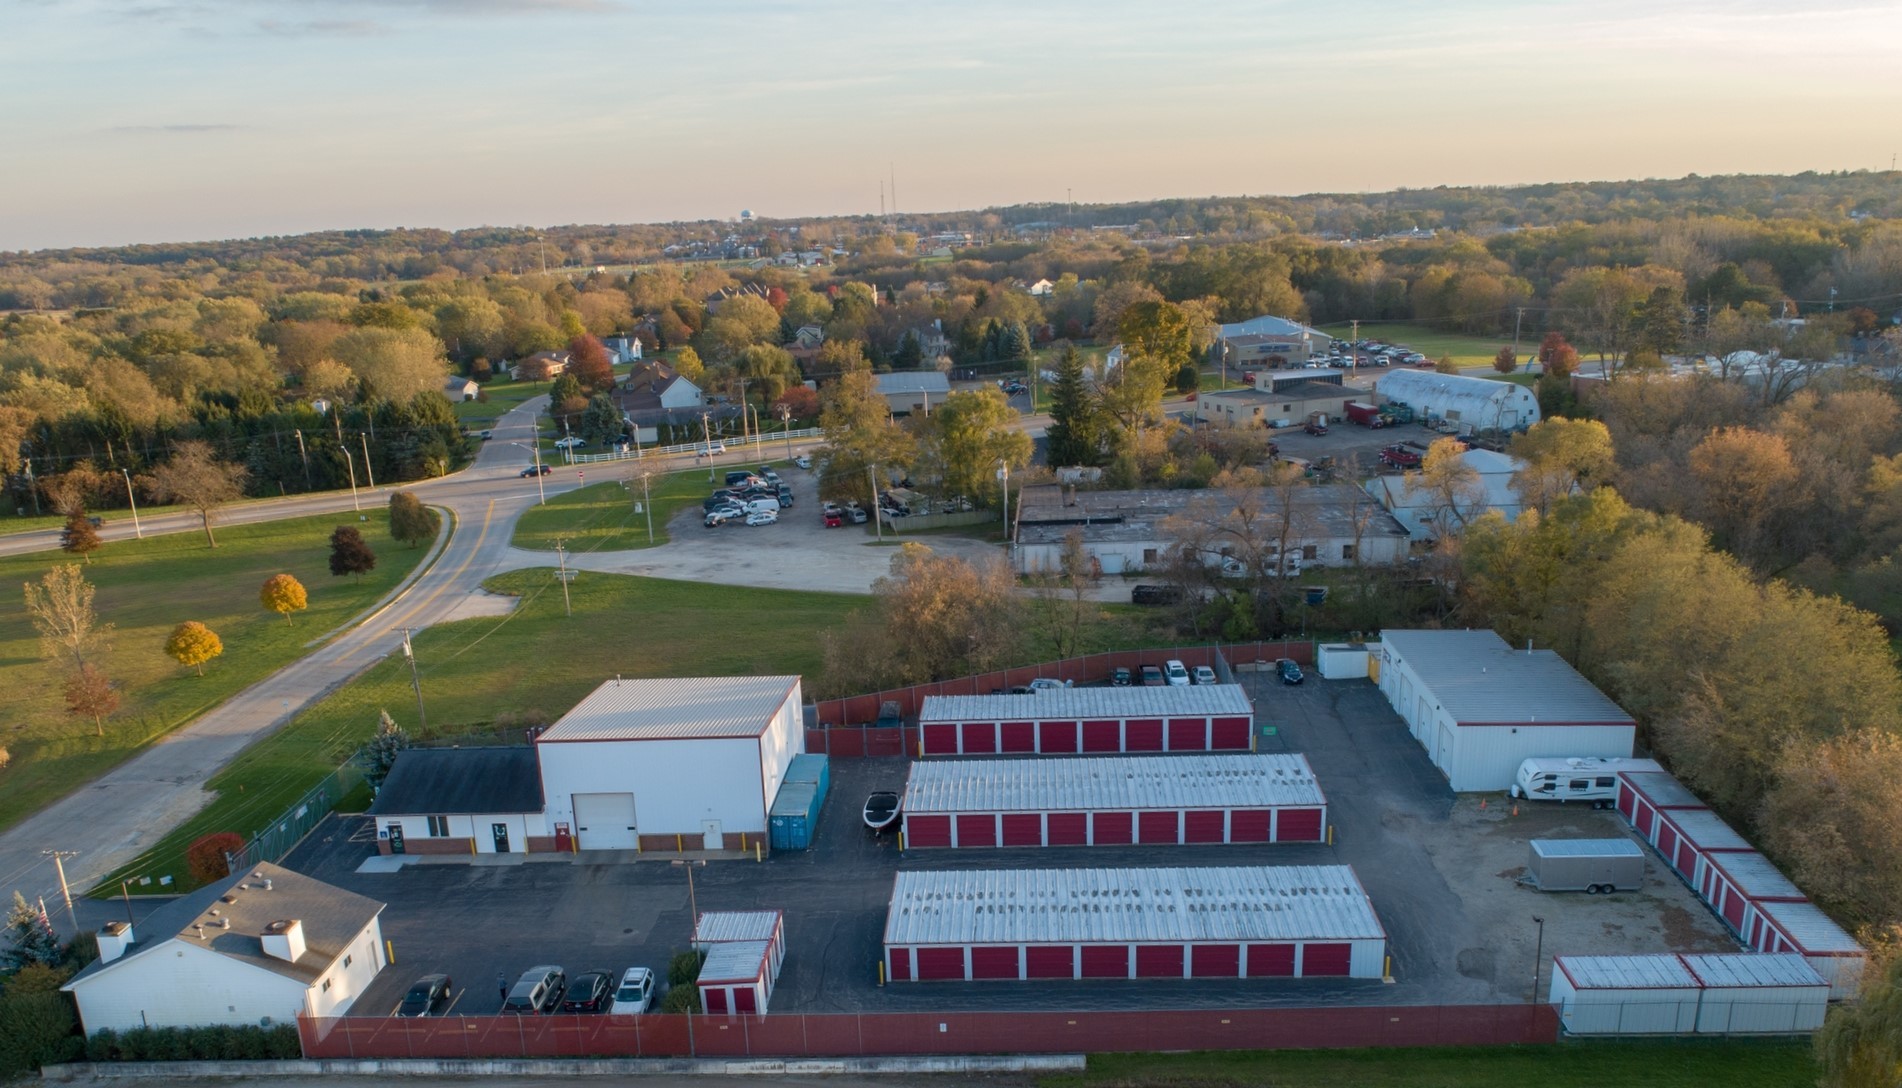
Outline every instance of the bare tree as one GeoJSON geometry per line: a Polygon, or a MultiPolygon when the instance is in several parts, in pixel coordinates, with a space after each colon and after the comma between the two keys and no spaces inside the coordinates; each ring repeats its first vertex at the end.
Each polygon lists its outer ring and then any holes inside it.
{"type": "Polygon", "coordinates": [[[93,607],[95,588],[85,578],[79,565],[65,564],[51,568],[37,584],[24,583],[25,606],[40,636],[42,657],[52,664],[68,660],[75,669],[85,669],[91,657],[109,648],[107,640],[113,625],[99,623],[93,607]]]}
{"type": "Polygon", "coordinates": [[[1097,609],[1088,592],[1100,576],[1100,569],[1095,559],[1086,550],[1081,529],[1072,529],[1064,538],[1060,548],[1058,570],[1038,575],[1032,582],[1033,598],[1037,604],[1036,612],[1056,657],[1067,658],[1080,653],[1083,622],[1097,609]]]}
{"type": "Polygon", "coordinates": [[[161,501],[178,503],[192,507],[199,514],[210,547],[217,547],[212,526],[217,508],[239,497],[248,474],[243,466],[217,460],[210,446],[203,441],[191,440],[176,445],[172,458],[155,470],[152,477],[154,490],[161,501]]]}

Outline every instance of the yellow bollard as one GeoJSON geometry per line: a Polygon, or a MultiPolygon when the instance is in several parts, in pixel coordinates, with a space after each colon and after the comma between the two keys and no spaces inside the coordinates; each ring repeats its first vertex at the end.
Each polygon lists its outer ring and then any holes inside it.
{"type": "Polygon", "coordinates": [[[1384,956],[1383,967],[1383,982],[1390,983],[1394,981],[1391,970],[1391,955],[1384,956]]]}
{"type": "Polygon", "coordinates": [[[677,853],[684,853],[684,839],[682,834],[677,833],[676,838],[677,842],[676,843],[677,853]]]}
{"type": "Polygon", "coordinates": [[[478,853],[476,842],[476,840],[472,837],[468,840],[470,852],[473,856],[478,853]]]}
{"type": "Polygon", "coordinates": [[[902,827],[898,834],[898,846],[901,852],[904,851],[905,833],[902,827]]]}
{"type": "Polygon", "coordinates": [[[386,961],[388,965],[393,965],[396,963],[393,951],[393,942],[386,938],[386,961]]]}
{"type": "Polygon", "coordinates": [[[881,987],[886,984],[885,973],[885,965],[881,959],[878,963],[878,985],[881,987]]]}
{"type": "Polygon", "coordinates": [[[754,844],[754,848],[756,856],[756,862],[763,862],[763,854],[761,848],[761,843],[756,840],[754,844]]]}
{"type": "Polygon", "coordinates": [[[1334,845],[1334,825],[1329,824],[1327,830],[1327,845],[1331,846],[1334,845]]]}
{"type": "Polygon", "coordinates": [[[747,847],[747,833],[743,832],[742,831],[741,836],[742,841],[741,848],[743,853],[747,847]]]}

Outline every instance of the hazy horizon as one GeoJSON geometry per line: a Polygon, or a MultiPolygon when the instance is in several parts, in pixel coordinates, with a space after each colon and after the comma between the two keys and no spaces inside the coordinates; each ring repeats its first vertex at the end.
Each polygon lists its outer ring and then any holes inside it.
{"type": "Polygon", "coordinates": [[[894,169],[898,208],[951,210],[1065,201],[1094,205],[1183,196],[1377,192],[1413,188],[1889,168],[1901,135],[1875,134],[1869,120],[1902,113],[1902,82],[1880,77],[1902,62],[1902,2],[1801,4],[1790,0],[1673,3],[1471,0],[1435,5],[1346,0],[1323,11],[1289,0],[1168,10],[1114,3],[1024,9],[981,0],[953,14],[747,0],[717,7],[608,0],[14,0],[0,51],[0,91],[15,107],[0,126],[18,161],[0,184],[0,251],[196,241],[333,230],[729,220],[745,207],[772,219],[875,213],[894,169]]]}

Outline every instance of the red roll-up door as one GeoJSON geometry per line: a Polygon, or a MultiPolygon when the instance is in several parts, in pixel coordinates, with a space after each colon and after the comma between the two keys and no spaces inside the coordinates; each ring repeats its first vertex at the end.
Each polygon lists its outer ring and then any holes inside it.
{"type": "Polygon", "coordinates": [[[1646,841],[1655,843],[1653,832],[1656,821],[1656,811],[1640,799],[1634,801],[1635,809],[1634,827],[1646,841]]]}
{"type": "Polygon", "coordinates": [[[1235,810],[1230,813],[1230,841],[1234,843],[1261,843],[1270,841],[1271,810],[1235,810]]]}
{"type": "Polygon", "coordinates": [[[1290,977],[1294,974],[1295,948],[1294,944],[1252,944],[1247,946],[1248,975],[1252,978],[1263,977],[1290,977]]]}
{"type": "Polygon", "coordinates": [[[1138,945],[1135,950],[1136,978],[1181,978],[1183,974],[1184,959],[1182,945],[1138,945]]]}
{"type": "Polygon", "coordinates": [[[1002,832],[1002,846],[1043,846],[1042,818],[1040,814],[1007,813],[1001,816],[1002,832]]]}
{"type": "Polygon", "coordinates": [[[907,847],[949,847],[951,843],[951,817],[947,815],[918,815],[905,817],[904,830],[907,847]]]}
{"type": "Polygon", "coordinates": [[[1616,806],[1618,811],[1626,817],[1628,821],[1635,821],[1636,799],[1635,792],[1629,784],[1621,779],[1618,789],[1616,806]]]}
{"type": "Polygon", "coordinates": [[[1017,979],[1019,975],[1019,950],[1017,946],[974,946],[971,950],[972,979],[1017,979]]]}
{"type": "Polygon", "coordinates": [[[1180,843],[1179,824],[1179,814],[1175,811],[1158,812],[1153,810],[1139,813],[1138,824],[1138,841],[1143,844],[1158,844],[1173,845],[1180,843]]]}
{"type": "Polygon", "coordinates": [[[971,815],[961,814],[956,817],[957,823],[957,844],[961,847],[991,847],[997,845],[996,817],[991,814],[981,814],[971,815]]]}
{"type": "Polygon", "coordinates": [[[750,987],[734,987],[733,992],[733,1006],[736,1013],[753,1013],[757,1011],[755,990],[750,987]]]}
{"type": "Polygon", "coordinates": [[[1236,751],[1247,751],[1250,747],[1251,720],[1243,717],[1214,718],[1211,725],[1210,749],[1215,750],[1236,751]]]}
{"type": "Polygon", "coordinates": [[[1007,722],[1000,725],[999,751],[1005,753],[1031,753],[1035,751],[1035,728],[1032,722],[1007,722]]]}
{"type": "Polygon", "coordinates": [[[1738,890],[1721,883],[1718,890],[1722,896],[1722,914],[1735,930],[1741,933],[1747,901],[1738,890]]]}
{"type": "Polygon", "coordinates": [[[1084,813],[1052,813],[1047,816],[1047,846],[1085,845],[1088,841],[1088,816],[1084,813]]]}
{"type": "Polygon", "coordinates": [[[703,991],[705,1007],[709,1014],[716,1014],[725,1013],[729,1010],[728,997],[728,990],[723,987],[708,987],[703,991]]]}
{"type": "Polygon", "coordinates": [[[917,951],[917,979],[922,980],[961,980],[965,978],[963,947],[919,947],[917,951]]]}
{"type": "Polygon", "coordinates": [[[1333,944],[1318,944],[1310,943],[1304,945],[1302,955],[1302,977],[1339,977],[1348,975],[1351,961],[1351,946],[1345,943],[1333,944]]]}
{"type": "Polygon", "coordinates": [[[1191,948],[1191,975],[1198,978],[1217,977],[1227,978],[1238,977],[1240,968],[1240,945],[1198,945],[1191,948]]]}
{"type": "Polygon", "coordinates": [[[1225,813],[1219,810],[1211,811],[1188,811],[1183,814],[1183,841],[1187,843],[1220,843],[1224,841],[1225,823],[1225,813]]]}
{"type": "Polygon", "coordinates": [[[1276,812],[1275,842],[1318,842],[1323,838],[1322,819],[1322,809],[1281,809],[1276,812]]]}
{"type": "Polygon", "coordinates": [[[1087,978],[1129,978],[1129,951],[1126,945],[1112,945],[1106,946],[1086,945],[1081,948],[1081,976],[1087,978]]]}
{"type": "Polygon", "coordinates": [[[1075,974],[1075,958],[1071,946],[1033,946],[1025,948],[1025,973],[1028,978],[1072,978],[1075,974]]]}
{"type": "Polygon", "coordinates": [[[1125,724],[1125,750],[1133,752],[1162,750],[1163,730],[1163,721],[1159,719],[1130,719],[1125,724]]]}
{"type": "Polygon", "coordinates": [[[1657,824],[1657,840],[1655,844],[1661,856],[1675,866],[1675,861],[1678,839],[1675,829],[1660,817],[1657,824]]]}
{"type": "Polygon", "coordinates": [[[907,947],[893,947],[888,949],[890,978],[894,981],[905,981],[911,979],[911,949],[907,947]]]}
{"type": "Polygon", "coordinates": [[[1122,750],[1119,721],[1082,721],[1082,750],[1087,753],[1116,752],[1122,750]]]}
{"type": "Polygon", "coordinates": [[[957,753],[957,739],[959,726],[955,724],[927,724],[922,726],[924,752],[929,755],[949,755],[957,753]]]}
{"type": "Polygon", "coordinates": [[[1046,754],[1058,754],[1075,753],[1078,749],[1078,723],[1074,721],[1062,722],[1053,722],[1048,721],[1038,723],[1038,729],[1040,745],[1039,750],[1046,754]]]}
{"type": "Polygon", "coordinates": [[[995,723],[967,723],[962,726],[963,744],[963,754],[987,754],[997,752],[995,723]]]}
{"type": "Polygon", "coordinates": [[[1093,825],[1092,842],[1096,845],[1127,844],[1133,842],[1133,821],[1132,814],[1128,812],[1097,812],[1092,815],[1093,825]]]}
{"type": "Polygon", "coordinates": [[[1168,750],[1172,752],[1197,751],[1206,751],[1208,747],[1208,722],[1206,718],[1195,718],[1191,719],[1170,719],[1167,726],[1168,750]]]}

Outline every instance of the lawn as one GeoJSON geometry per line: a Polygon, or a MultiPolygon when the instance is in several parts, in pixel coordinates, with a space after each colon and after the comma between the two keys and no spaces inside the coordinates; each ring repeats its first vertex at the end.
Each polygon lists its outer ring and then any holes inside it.
{"type": "Polygon", "coordinates": [[[632,677],[817,674],[822,660],[816,632],[836,627],[847,612],[868,602],[861,596],[710,585],[581,572],[570,585],[573,618],[565,618],[561,590],[551,567],[502,574],[486,583],[489,590],[521,597],[520,606],[508,616],[466,620],[427,629],[413,638],[429,722],[427,731],[419,730],[408,670],[400,654],[388,657],[247,750],[209,782],[217,797],[205,810],[161,840],[144,856],[99,884],[99,894],[112,894],[122,876],[172,874],[184,880],[184,849],[201,834],[229,830],[250,837],[351,755],[371,734],[384,708],[418,739],[513,732],[526,725],[552,722],[605,680],[617,675],[632,677]]]}
{"type": "MultiPolygon", "coordinates": [[[[1454,362],[1463,367],[1489,367],[1499,349],[1512,343],[1511,336],[1482,337],[1443,332],[1421,325],[1401,323],[1363,322],[1359,325],[1360,337],[1390,343],[1404,344],[1436,360],[1444,356],[1451,356],[1454,362]]],[[[1322,326],[1320,330],[1338,338],[1350,336],[1351,325],[1343,324],[1322,326]]],[[[1522,339],[1519,352],[1521,363],[1536,351],[1538,341],[1536,337],[1529,340],[1522,339]]]]}
{"type": "MultiPolygon", "coordinates": [[[[546,504],[532,507],[517,523],[511,543],[516,547],[553,551],[557,538],[565,540],[570,551],[614,551],[649,547],[647,513],[635,513],[635,504],[642,501],[641,463],[637,460],[578,466],[587,471],[598,471],[606,480],[549,498],[546,504]]],[[[653,545],[667,543],[666,521],[683,507],[696,506],[724,479],[724,472],[733,466],[721,466],[710,483],[705,469],[693,469],[667,474],[656,473],[647,483],[652,502],[653,545]]],[[[784,471],[786,462],[768,462],[784,471]]]]}
{"type": "Polygon", "coordinates": [[[505,413],[534,397],[547,394],[552,387],[553,382],[513,382],[505,380],[492,380],[481,387],[485,400],[463,401],[453,404],[458,422],[468,429],[481,430],[490,426],[505,413]]]}
{"type": "MultiPolygon", "coordinates": [[[[104,737],[95,736],[92,722],[74,719],[64,710],[58,677],[40,662],[36,635],[17,588],[11,590],[14,605],[0,612],[0,744],[10,751],[11,763],[0,775],[0,828],[9,825],[134,755],[139,749],[306,653],[305,644],[365,609],[403,578],[426,551],[397,545],[386,534],[386,511],[377,508],[362,527],[380,562],[361,582],[328,574],[328,535],[352,515],[331,515],[218,529],[219,548],[208,550],[202,533],[181,533],[105,545],[84,569],[97,591],[93,605],[100,620],[115,626],[102,667],[118,688],[123,705],[105,721],[104,737]],[[162,652],[171,628],[186,619],[204,622],[221,636],[225,649],[198,677],[162,652]],[[261,607],[257,593],[266,577],[291,572],[309,591],[309,608],[288,623],[261,607]]],[[[0,583],[18,587],[72,557],[52,551],[0,559],[0,583]]]]}
{"type": "Polygon", "coordinates": [[[1657,1088],[1812,1088],[1818,1074],[1809,1046],[1803,1042],[1669,1039],[1654,1041],[1574,1041],[1546,1047],[1452,1048],[1259,1051],[1091,1055],[1086,1073],[1039,1078],[1040,1088],[1230,1088],[1244,1085],[1265,1088],[1495,1088],[1594,1088],[1623,1084],[1657,1088]]]}

